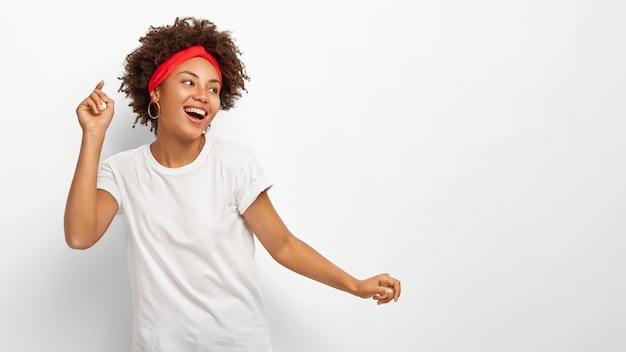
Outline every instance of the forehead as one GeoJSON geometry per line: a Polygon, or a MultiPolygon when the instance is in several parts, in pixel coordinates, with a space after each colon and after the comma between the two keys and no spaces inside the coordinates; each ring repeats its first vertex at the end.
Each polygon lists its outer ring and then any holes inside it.
{"type": "Polygon", "coordinates": [[[212,78],[219,77],[217,69],[207,60],[203,58],[199,57],[195,57],[186,61],[181,64],[175,69],[174,74],[185,73],[193,74],[199,77],[203,77],[212,78]]]}

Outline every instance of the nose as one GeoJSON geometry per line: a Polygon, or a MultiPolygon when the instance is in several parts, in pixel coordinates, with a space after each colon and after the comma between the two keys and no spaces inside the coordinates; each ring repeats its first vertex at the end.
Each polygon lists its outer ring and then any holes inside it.
{"type": "Polygon", "coordinates": [[[199,84],[194,90],[192,98],[197,101],[199,101],[203,103],[207,103],[208,101],[207,90],[199,84]]]}
{"type": "Polygon", "coordinates": [[[207,103],[208,102],[208,98],[206,94],[203,92],[197,92],[193,97],[193,99],[199,101],[203,103],[207,103]]]}

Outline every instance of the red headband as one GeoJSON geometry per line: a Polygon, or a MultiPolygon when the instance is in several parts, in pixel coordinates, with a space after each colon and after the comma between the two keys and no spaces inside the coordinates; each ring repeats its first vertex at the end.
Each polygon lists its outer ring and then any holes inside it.
{"type": "Polygon", "coordinates": [[[216,69],[218,73],[220,81],[220,88],[222,84],[222,74],[218,61],[201,45],[197,45],[182,50],[176,53],[157,67],[148,84],[148,93],[152,92],[157,87],[180,65],[184,62],[195,57],[202,57],[211,63],[216,69]]]}

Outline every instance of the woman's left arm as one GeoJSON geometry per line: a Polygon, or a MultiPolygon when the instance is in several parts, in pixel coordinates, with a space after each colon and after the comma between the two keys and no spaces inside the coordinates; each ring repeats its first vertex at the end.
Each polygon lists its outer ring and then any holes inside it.
{"type": "Polygon", "coordinates": [[[299,274],[329,286],[363,298],[373,298],[379,304],[387,303],[392,300],[397,301],[401,292],[400,281],[386,274],[380,274],[364,280],[358,280],[331,262],[310,246],[293,235],[282,221],[272,204],[266,192],[262,192],[243,214],[244,218],[261,243],[272,257],[283,266],[299,274]]]}

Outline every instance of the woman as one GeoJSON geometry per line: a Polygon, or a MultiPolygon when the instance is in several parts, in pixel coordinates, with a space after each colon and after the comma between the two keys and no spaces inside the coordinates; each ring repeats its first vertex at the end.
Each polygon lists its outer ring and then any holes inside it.
{"type": "Polygon", "coordinates": [[[400,298],[400,282],[385,273],[363,280],[358,280],[342,270],[292,234],[282,221],[272,204],[267,192],[273,186],[252,152],[242,145],[214,139],[208,129],[218,111],[231,109],[244,90],[248,78],[237,47],[228,32],[218,31],[214,23],[204,19],[177,18],[172,26],[153,27],[140,39],[141,45],[127,56],[121,89],[131,100],[130,106],[137,115],[136,123],[149,125],[156,137],[153,142],[112,156],[100,163],[101,151],[107,129],[113,117],[115,102],[103,92],[104,82],[99,82],[89,96],[80,103],[76,111],[82,130],[82,142],[74,177],[69,192],[64,219],[66,241],[71,248],[84,249],[91,247],[103,236],[116,214],[124,214],[128,238],[129,269],[134,311],[132,351],[272,351],[271,342],[260,290],[254,275],[254,235],[276,261],[289,269],[324,284],[363,298],[373,298],[379,305],[400,298]]]}

